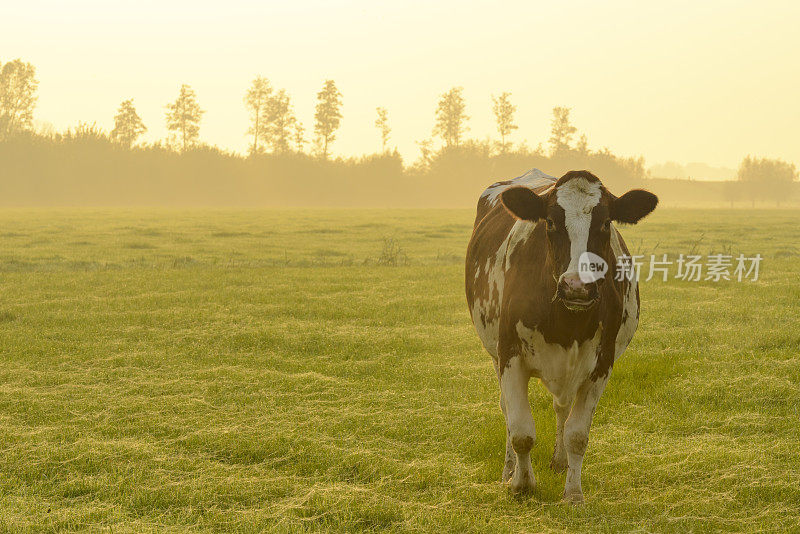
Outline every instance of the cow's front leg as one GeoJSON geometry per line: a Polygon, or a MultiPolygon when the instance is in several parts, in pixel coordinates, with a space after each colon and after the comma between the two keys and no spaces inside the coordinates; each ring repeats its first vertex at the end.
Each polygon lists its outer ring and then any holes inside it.
{"type": "Polygon", "coordinates": [[[569,402],[562,406],[558,402],[554,396],[553,401],[553,406],[556,416],[556,434],[554,450],[550,465],[553,470],[557,472],[562,472],[566,470],[568,466],[567,452],[564,443],[564,426],[569,415],[572,402],[569,402]]]}
{"type": "Polygon", "coordinates": [[[530,455],[535,439],[535,433],[534,424],[528,399],[528,384],[530,376],[520,357],[513,357],[505,368],[501,370],[500,382],[502,395],[506,408],[506,416],[510,441],[516,457],[515,467],[510,482],[510,489],[516,493],[532,490],[535,486],[535,478],[533,474],[530,455]]]}
{"type": "Polygon", "coordinates": [[[564,495],[564,499],[570,502],[577,503],[583,502],[583,495],[581,485],[581,471],[583,459],[588,442],[589,431],[594,412],[608,379],[608,375],[594,381],[589,378],[579,389],[574,404],[565,425],[563,438],[568,460],[568,467],[564,495]]]}

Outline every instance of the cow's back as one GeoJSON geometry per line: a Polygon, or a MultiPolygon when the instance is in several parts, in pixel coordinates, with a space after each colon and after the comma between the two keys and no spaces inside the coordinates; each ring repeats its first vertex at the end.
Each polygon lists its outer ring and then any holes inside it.
{"type": "Polygon", "coordinates": [[[539,195],[553,186],[557,180],[555,177],[548,175],[537,169],[533,169],[520,176],[509,180],[497,182],[486,188],[479,198],[478,202],[474,227],[476,228],[484,217],[493,210],[505,211],[502,207],[500,200],[500,194],[509,187],[520,186],[528,187],[539,195]]]}

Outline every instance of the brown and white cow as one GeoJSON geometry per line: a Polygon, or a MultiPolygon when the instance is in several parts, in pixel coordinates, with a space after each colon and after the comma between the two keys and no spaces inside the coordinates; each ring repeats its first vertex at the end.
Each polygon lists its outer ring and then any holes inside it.
{"type": "Polygon", "coordinates": [[[627,275],[617,279],[617,257],[628,254],[627,247],[612,222],[635,223],[655,209],[658,197],[644,190],[633,190],[618,198],[609,192],[596,176],[586,171],[570,171],[558,180],[535,169],[515,179],[496,183],[485,190],[479,199],[475,223],[466,258],[466,294],[473,321],[481,341],[493,359],[500,386],[500,403],[506,422],[506,452],[502,480],[515,492],[530,490],[536,485],[529,456],[536,436],[528,398],[528,381],[537,376],[552,395],[557,424],[555,446],[551,467],[557,471],[567,470],[564,498],[572,502],[582,502],[581,469],[593,413],[609,377],[613,363],[627,347],[637,327],[639,315],[639,285],[627,275]],[[599,255],[609,268],[602,279],[579,273],[579,261],[589,253],[599,255]]]}

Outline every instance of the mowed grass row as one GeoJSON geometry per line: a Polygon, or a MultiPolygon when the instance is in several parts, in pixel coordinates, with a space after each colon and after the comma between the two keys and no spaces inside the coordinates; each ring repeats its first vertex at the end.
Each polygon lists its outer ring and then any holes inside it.
{"type": "Polygon", "coordinates": [[[617,364],[595,417],[584,467],[585,506],[573,507],[559,502],[565,480],[548,469],[554,438],[554,418],[549,397],[538,383],[530,387],[538,438],[533,455],[539,490],[531,498],[515,499],[499,483],[505,435],[492,365],[472,329],[463,296],[463,252],[471,232],[472,211],[222,210],[169,211],[7,210],[0,213],[0,352],[0,530],[11,532],[64,530],[281,532],[379,530],[496,532],[639,529],[649,531],[792,530],[800,525],[800,349],[799,212],[663,210],[623,233],[633,251],[642,253],[740,252],[764,255],[760,282],[643,282],[641,326],[628,352],[617,364]],[[402,248],[397,267],[380,264],[386,237],[402,248]]]}

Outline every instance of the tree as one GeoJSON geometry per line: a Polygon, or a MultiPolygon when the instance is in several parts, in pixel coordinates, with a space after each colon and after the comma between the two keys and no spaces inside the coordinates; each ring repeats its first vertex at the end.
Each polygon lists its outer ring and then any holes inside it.
{"type": "Polygon", "coordinates": [[[514,122],[514,114],[517,108],[511,103],[510,99],[511,93],[505,92],[498,97],[492,97],[493,103],[492,109],[495,117],[498,132],[501,136],[500,149],[501,153],[506,153],[509,147],[506,141],[506,137],[511,134],[513,130],[518,129],[518,127],[514,122]]]}
{"type": "Polygon", "coordinates": [[[778,206],[782,200],[789,198],[792,193],[793,183],[798,177],[797,171],[794,165],[778,159],[759,158],[747,156],[742,162],[739,168],[737,178],[744,185],[754,208],[756,199],[769,198],[775,200],[778,206]]]}
{"type": "Polygon", "coordinates": [[[249,112],[251,124],[246,133],[253,136],[253,142],[250,149],[251,155],[259,153],[263,151],[264,137],[264,131],[267,120],[267,112],[272,92],[272,88],[268,80],[258,75],[253,81],[244,98],[245,105],[249,112]]]}
{"type": "Polygon", "coordinates": [[[759,176],[757,168],[757,159],[747,155],[742,161],[738,170],[737,179],[743,186],[752,203],[752,206],[755,207],[755,202],[759,193],[759,176]]]}
{"type": "Polygon", "coordinates": [[[570,108],[562,107],[555,107],[553,110],[553,118],[551,124],[551,136],[549,140],[552,154],[554,155],[570,149],[573,134],[578,130],[570,122],[570,108]]]}
{"type": "Polygon", "coordinates": [[[296,120],[291,105],[289,96],[284,89],[282,89],[269,99],[267,110],[268,121],[266,125],[266,138],[273,152],[285,152],[289,150],[290,144],[295,128],[296,120]]]}
{"type": "Polygon", "coordinates": [[[387,146],[391,131],[388,122],[388,113],[386,109],[382,107],[376,107],[377,118],[374,124],[379,131],[381,136],[382,146],[382,150],[385,154],[387,150],[387,146]]]}
{"type": "Polygon", "coordinates": [[[458,147],[464,135],[468,129],[465,123],[469,118],[465,112],[465,104],[462,87],[456,87],[441,95],[436,112],[436,122],[432,134],[441,137],[446,147],[458,147]]]}
{"type": "Polygon", "coordinates": [[[418,162],[418,166],[422,168],[429,168],[433,160],[434,155],[433,140],[429,138],[416,142],[420,150],[420,158],[418,162]]]}
{"type": "Polygon", "coordinates": [[[294,126],[294,140],[295,148],[298,152],[302,153],[304,151],[305,143],[305,129],[301,122],[297,121],[294,126]]]}
{"type": "Polygon", "coordinates": [[[339,128],[342,115],[340,109],[342,105],[342,95],[337,89],[333,80],[326,80],[322,90],[317,95],[318,102],[316,107],[315,120],[315,132],[317,136],[316,142],[319,150],[323,158],[327,160],[329,144],[335,140],[335,131],[339,128]]]}
{"type": "Polygon", "coordinates": [[[122,102],[115,118],[115,126],[110,135],[112,139],[120,143],[126,147],[131,147],[141,135],[147,131],[133,104],[133,99],[129,99],[122,102]]]}
{"type": "Polygon", "coordinates": [[[179,144],[184,152],[185,150],[196,145],[199,135],[200,124],[201,118],[204,113],[197,102],[195,92],[190,86],[183,84],[180,89],[179,95],[175,102],[166,106],[167,110],[166,117],[167,127],[170,132],[173,132],[174,144],[179,144]]]}
{"type": "Polygon", "coordinates": [[[586,134],[582,134],[579,139],[578,143],[576,147],[577,152],[586,157],[589,153],[588,144],[588,140],[586,134]]]}
{"type": "Polygon", "coordinates": [[[4,64],[0,70],[0,138],[8,137],[20,131],[29,130],[32,126],[33,114],[37,100],[36,93],[38,86],[38,81],[35,76],[35,68],[29,63],[17,59],[4,64]]]}

